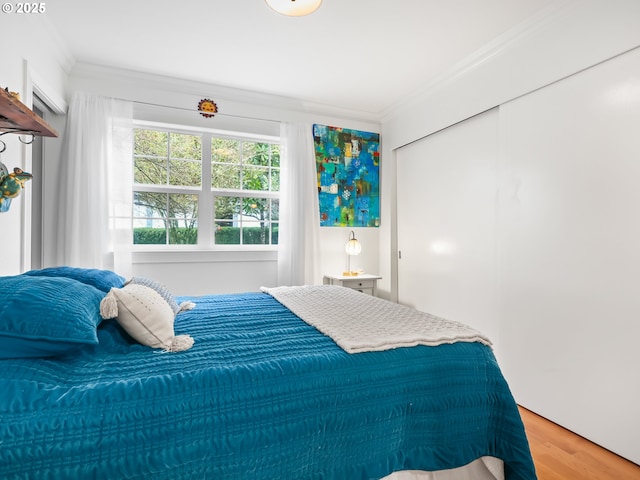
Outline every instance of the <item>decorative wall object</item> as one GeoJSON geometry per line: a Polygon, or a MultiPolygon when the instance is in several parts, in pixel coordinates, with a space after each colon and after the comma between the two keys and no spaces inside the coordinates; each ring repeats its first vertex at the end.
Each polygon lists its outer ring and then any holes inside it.
{"type": "Polygon", "coordinates": [[[207,98],[200,100],[198,106],[198,110],[205,113],[199,113],[205,118],[210,118],[214,117],[218,110],[217,104],[212,100],[207,98]]]}
{"type": "Polygon", "coordinates": [[[24,171],[17,167],[14,168],[12,173],[10,173],[5,165],[0,161],[0,212],[8,212],[12,199],[18,197],[24,187],[25,182],[31,179],[32,175],[29,173],[24,171]]]}
{"type": "Polygon", "coordinates": [[[314,124],[313,131],[319,194],[320,226],[361,227],[378,227],[380,223],[379,170],[379,134],[329,126],[314,124]]]}

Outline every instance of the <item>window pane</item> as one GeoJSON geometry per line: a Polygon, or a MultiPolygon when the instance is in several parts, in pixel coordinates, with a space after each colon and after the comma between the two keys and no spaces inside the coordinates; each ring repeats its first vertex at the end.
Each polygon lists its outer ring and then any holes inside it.
{"type": "Polygon", "coordinates": [[[197,229],[198,199],[197,195],[140,192],[134,192],[134,244],[197,244],[197,229]]]}
{"type": "Polygon", "coordinates": [[[214,215],[216,220],[231,220],[237,218],[238,214],[240,213],[241,209],[240,199],[235,197],[228,197],[220,196],[215,198],[214,205],[214,215]]]}
{"type": "Polygon", "coordinates": [[[271,173],[271,191],[274,191],[279,192],[280,188],[280,170],[278,169],[272,169],[270,173],[271,173]]]}
{"type": "Polygon", "coordinates": [[[275,199],[271,199],[271,217],[272,221],[279,221],[279,200],[275,199]]]}
{"type": "Polygon", "coordinates": [[[167,198],[166,194],[162,193],[138,192],[134,192],[133,209],[133,217],[150,218],[166,218],[167,202],[167,198]]]}
{"type": "Polygon", "coordinates": [[[194,219],[189,220],[185,219],[170,219],[168,232],[169,234],[169,244],[197,244],[197,238],[198,234],[197,225],[197,221],[194,219]]]}
{"type": "Polygon", "coordinates": [[[202,142],[200,136],[184,134],[171,133],[170,138],[170,158],[174,159],[176,158],[196,160],[200,161],[202,154],[202,142]]]}
{"type": "Polygon", "coordinates": [[[200,136],[194,135],[171,133],[170,137],[169,168],[169,177],[168,181],[170,185],[183,186],[200,186],[202,171],[201,165],[202,149],[202,140],[200,136]]]}
{"type": "Polygon", "coordinates": [[[154,219],[148,218],[146,219],[142,218],[138,218],[133,220],[134,228],[147,228],[160,229],[164,232],[166,230],[165,223],[163,219],[154,219]]]}
{"type": "Polygon", "coordinates": [[[242,188],[246,190],[269,191],[269,184],[268,169],[261,167],[244,166],[243,169],[243,183],[242,188]]]}
{"type": "Polygon", "coordinates": [[[270,144],[262,143],[245,142],[243,152],[243,163],[246,164],[265,166],[270,166],[271,149],[270,144]]]}
{"type": "Polygon", "coordinates": [[[168,194],[169,205],[168,217],[173,218],[182,219],[186,221],[191,221],[197,218],[198,208],[198,195],[178,194],[168,194]]]}
{"type": "Polygon", "coordinates": [[[168,134],[165,132],[161,132],[152,130],[136,129],[134,131],[134,155],[167,157],[168,149],[168,134]]]}
{"type": "Polygon", "coordinates": [[[263,221],[269,219],[269,200],[262,198],[244,198],[242,204],[242,212],[244,216],[256,220],[263,221]]]}
{"type": "Polygon", "coordinates": [[[134,134],[135,139],[134,146],[134,182],[140,184],[166,184],[167,178],[168,133],[151,130],[135,129],[134,134]]]}
{"type": "Polygon", "coordinates": [[[240,245],[240,227],[233,227],[233,222],[229,221],[215,221],[215,244],[240,245]]]}
{"type": "Polygon", "coordinates": [[[164,221],[160,220],[146,219],[134,219],[133,224],[133,232],[134,236],[133,241],[134,244],[158,244],[162,245],[166,244],[166,230],[164,221]]]}
{"type": "Polygon", "coordinates": [[[134,159],[134,182],[138,184],[143,184],[164,185],[167,181],[167,163],[166,159],[161,159],[149,157],[138,157],[134,159]]]}
{"type": "Polygon", "coordinates": [[[269,222],[256,222],[248,221],[243,223],[242,231],[243,235],[243,244],[269,244],[270,237],[269,226],[269,222]]]}
{"type": "Polygon", "coordinates": [[[236,163],[240,163],[239,151],[241,141],[236,140],[216,138],[212,138],[212,162],[236,163]]]}
{"type": "Polygon", "coordinates": [[[241,168],[237,165],[219,164],[212,164],[212,188],[233,189],[241,189],[240,176],[241,168]]]}
{"type": "Polygon", "coordinates": [[[273,232],[272,219],[278,216],[278,200],[256,197],[250,198],[218,196],[214,198],[215,216],[214,222],[216,227],[215,244],[230,244],[261,245],[277,244],[277,231],[273,232]]]}
{"type": "Polygon", "coordinates": [[[169,185],[184,186],[200,186],[201,182],[201,162],[186,160],[174,160],[172,159],[169,164],[170,171],[169,180],[169,185]]]}
{"type": "Polygon", "coordinates": [[[280,145],[275,144],[271,144],[271,166],[274,167],[280,167],[280,145]]]}

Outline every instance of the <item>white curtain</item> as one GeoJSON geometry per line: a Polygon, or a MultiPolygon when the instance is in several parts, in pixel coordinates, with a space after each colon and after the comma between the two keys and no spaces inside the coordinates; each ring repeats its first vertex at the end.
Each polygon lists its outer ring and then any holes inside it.
{"type": "Polygon", "coordinates": [[[319,214],[316,167],[315,162],[312,124],[285,123],[281,124],[281,138],[282,144],[281,165],[280,217],[278,264],[278,285],[293,285],[314,284],[319,282],[318,256],[319,252],[319,214]]]}
{"type": "Polygon", "coordinates": [[[70,103],[62,149],[59,185],[59,209],[57,242],[58,264],[79,267],[112,269],[126,277],[131,275],[132,213],[132,103],[78,92],[74,94],[70,103]]]}

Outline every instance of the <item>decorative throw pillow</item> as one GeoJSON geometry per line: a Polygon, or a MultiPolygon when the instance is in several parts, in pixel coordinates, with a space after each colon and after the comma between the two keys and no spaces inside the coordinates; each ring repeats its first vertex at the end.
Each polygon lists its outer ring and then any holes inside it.
{"type": "Polygon", "coordinates": [[[104,293],[90,285],[65,277],[46,277],[18,275],[9,277],[0,277],[0,358],[39,358],[61,356],[88,344],[98,344],[97,327],[102,320],[99,314],[99,305],[104,293]]]}
{"type": "Polygon", "coordinates": [[[144,277],[135,277],[135,276],[125,283],[125,285],[136,284],[143,285],[152,289],[162,296],[162,297],[169,305],[172,309],[175,315],[183,311],[192,309],[196,305],[192,302],[186,301],[178,304],[171,292],[161,283],[155,280],[144,277]]]}
{"type": "Polygon", "coordinates": [[[166,351],[175,352],[189,349],[193,344],[193,340],[190,335],[174,335],[174,312],[168,303],[163,299],[161,295],[151,288],[144,285],[129,284],[121,288],[112,288],[100,304],[100,313],[103,318],[116,318],[118,322],[127,333],[141,344],[154,348],[161,348],[166,351]]]}
{"type": "Polygon", "coordinates": [[[83,268],[64,266],[52,267],[25,272],[24,275],[34,276],[57,277],[61,277],[70,278],[94,287],[106,293],[113,287],[119,288],[124,286],[125,278],[109,270],[83,268]]]}

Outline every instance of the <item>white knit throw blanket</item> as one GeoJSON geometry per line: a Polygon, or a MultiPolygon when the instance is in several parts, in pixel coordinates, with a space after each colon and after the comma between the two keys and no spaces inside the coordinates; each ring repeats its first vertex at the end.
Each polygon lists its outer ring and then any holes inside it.
{"type": "Polygon", "coordinates": [[[444,319],[412,308],[358,292],[344,287],[325,285],[310,285],[308,286],[267,288],[262,286],[262,291],[269,294],[303,320],[334,340],[343,349],[349,353],[356,353],[385,350],[420,345],[434,346],[442,344],[458,342],[479,342],[491,346],[491,341],[479,332],[461,323],[444,319]]]}

